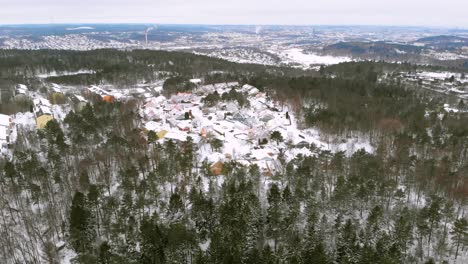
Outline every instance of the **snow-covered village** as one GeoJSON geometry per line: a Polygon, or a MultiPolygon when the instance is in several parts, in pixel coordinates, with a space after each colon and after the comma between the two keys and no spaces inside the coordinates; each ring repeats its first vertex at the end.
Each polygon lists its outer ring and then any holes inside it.
{"type": "Polygon", "coordinates": [[[163,81],[150,84],[142,84],[130,89],[116,89],[111,86],[101,87],[94,85],[80,89],[73,87],[63,87],[55,83],[47,84],[50,88],[45,94],[29,91],[25,84],[16,85],[16,96],[20,101],[30,97],[33,103],[32,112],[19,113],[9,116],[1,114],[2,138],[2,155],[11,156],[7,146],[15,142],[18,131],[44,129],[48,121],[55,120],[62,122],[69,111],[79,111],[90,101],[100,97],[105,102],[124,101],[139,99],[139,113],[142,122],[141,127],[146,138],[149,131],[155,132],[160,143],[169,140],[176,142],[185,142],[189,137],[198,147],[198,160],[210,164],[214,175],[221,175],[222,163],[230,161],[235,161],[247,166],[253,164],[258,165],[264,175],[272,176],[279,170],[284,170],[277,159],[292,160],[299,154],[310,156],[314,149],[330,150],[334,152],[343,151],[350,155],[360,148],[372,153],[373,147],[367,138],[349,138],[345,140],[331,140],[320,137],[320,132],[315,129],[300,129],[291,106],[274,101],[264,92],[249,84],[241,85],[237,82],[220,83],[203,85],[201,79],[193,79],[189,81],[197,86],[194,91],[174,94],[167,98],[161,94],[163,81]],[[241,104],[235,99],[238,94],[247,100],[241,104]],[[58,103],[52,104],[48,98],[61,98],[58,103]]]}

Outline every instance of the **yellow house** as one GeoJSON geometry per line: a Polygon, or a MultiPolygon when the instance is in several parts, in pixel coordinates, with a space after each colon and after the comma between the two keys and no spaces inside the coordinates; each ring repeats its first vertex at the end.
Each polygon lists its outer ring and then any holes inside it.
{"type": "Polygon", "coordinates": [[[161,139],[165,137],[168,132],[169,131],[163,130],[161,130],[161,131],[157,133],[158,140],[159,139],[161,139]]]}
{"type": "Polygon", "coordinates": [[[37,129],[44,129],[45,127],[49,121],[53,120],[53,117],[51,115],[43,114],[45,115],[38,116],[36,119],[37,129]]]}
{"type": "Polygon", "coordinates": [[[37,129],[43,129],[50,120],[54,119],[53,116],[52,112],[51,107],[52,106],[49,100],[43,98],[33,99],[34,107],[34,113],[35,111],[37,129]]]}

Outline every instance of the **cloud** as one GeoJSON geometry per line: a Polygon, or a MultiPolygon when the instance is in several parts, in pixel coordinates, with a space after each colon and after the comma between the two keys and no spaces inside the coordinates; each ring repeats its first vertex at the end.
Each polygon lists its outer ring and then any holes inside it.
{"type": "Polygon", "coordinates": [[[465,13],[468,8],[468,0],[447,0],[443,1],[427,0],[394,0],[390,1],[378,0],[278,0],[239,0],[235,1],[211,0],[169,0],[165,1],[155,0],[55,0],[0,0],[0,24],[23,23],[85,23],[148,22],[157,23],[200,24],[322,24],[334,25],[338,24],[397,25],[420,25],[468,27],[468,17],[465,13]]]}

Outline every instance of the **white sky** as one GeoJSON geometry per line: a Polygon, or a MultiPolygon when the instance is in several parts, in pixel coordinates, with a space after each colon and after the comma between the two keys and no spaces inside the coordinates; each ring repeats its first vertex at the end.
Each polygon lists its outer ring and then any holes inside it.
{"type": "Polygon", "coordinates": [[[165,24],[169,23],[180,24],[251,24],[330,25],[406,25],[455,27],[468,28],[468,0],[317,0],[184,0],[70,0],[0,0],[0,24],[51,23],[156,23],[165,24]]]}

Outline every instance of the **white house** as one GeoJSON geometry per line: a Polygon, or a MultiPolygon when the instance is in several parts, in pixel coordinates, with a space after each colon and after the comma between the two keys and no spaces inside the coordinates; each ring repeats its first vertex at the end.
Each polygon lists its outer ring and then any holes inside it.
{"type": "Polygon", "coordinates": [[[10,136],[13,125],[12,119],[10,116],[6,115],[0,114],[0,147],[7,147],[10,142],[10,136]]]}

